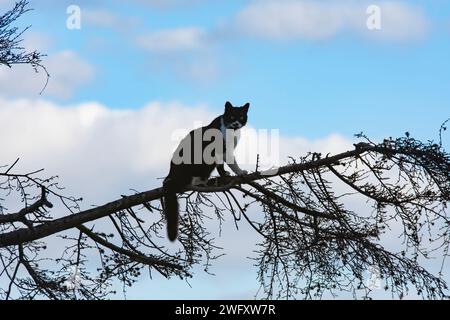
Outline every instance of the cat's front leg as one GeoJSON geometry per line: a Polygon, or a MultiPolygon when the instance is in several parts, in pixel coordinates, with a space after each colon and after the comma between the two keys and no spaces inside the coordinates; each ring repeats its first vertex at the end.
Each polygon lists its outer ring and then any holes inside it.
{"type": "Polygon", "coordinates": [[[230,176],[230,173],[229,172],[225,170],[224,164],[222,163],[223,164],[218,164],[217,166],[217,170],[220,176],[224,177],[225,176],[230,176]]]}
{"type": "Polygon", "coordinates": [[[234,173],[239,176],[246,175],[248,174],[248,171],[244,170],[243,170],[239,167],[237,163],[233,163],[235,164],[229,164],[229,166],[234,173]]]}
{"type": "Polygon", "coordinates": [[[229,158],[227,163],[230,168],[236,175],[240,176],[248,174],[249,173],[245,170],[242,170],[237,163],[235,159],[234,155],[229,155],[228,159],[229,158]]]}

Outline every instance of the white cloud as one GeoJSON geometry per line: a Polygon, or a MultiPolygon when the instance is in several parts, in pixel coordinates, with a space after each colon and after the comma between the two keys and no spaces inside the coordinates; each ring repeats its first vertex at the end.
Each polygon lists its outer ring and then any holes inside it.
{"type": "Polygon", "coordinates": [[[132,17],[127,17],[121,16],[111,11],[104,9],[82,9],[82,23],[84,23],[98,27],[111,28],[121,31],[126,31],[131,29],[139,24],[139,19],[132,17]]]}
{"type": "Polygon", "coordinates": [[[21,44],[27,52],[35,51],[41,51],[41,52],[46,50],[52,45],[53,41],[52,37],[46,33],[40,32],[31,31],[27,31],[24,35],[24,38],[22,43],[21,44]]]}
{"type": "Polygon", "coordinates": [[[203,29],[195,27],[186,27],[184,28],[178,28],[154,31],[140,36],[136,39],[136,43],[142,48],[150,52],[162,53],[197,50],[205,47],[207,42],[206,32],[203,29]]]}
{"type": "Polygon", "coordinates": [[[272,39],[320,38],[326,37],[334,34],[342,25],[342,20],[341,13],[335,12],[335,8],[329,4],[317,2],[303,1],[259,1],[251,4],[238,13],[236,18],[238,28],[244,32],[255,36],[272,39]]]}
{"type": "Polygon", "coordinates": [[[220,79],[220,76],[226,76],[222,66],[218,62],[215,57],[208,54],[201,53],[201,54],[190,57],[185,56],[182,58],[176,59],[176,61],[171,63],[167,60],[166,70],[171,70],[180,78],[201,85],[208,85],[220,79]]]}
{"type": "Polygon", "coordinates": [[[377,38],[390,40],[393,41],[407,41],[421,39],[427,34],[431,24],[424,12],[420,7],[402,2],[386,1],[380,3],[381,13],[382,29],[378,32],[371,32],[366,29],[364,29],[366,36],[373,36],[377,38]]]}
{"type": "Polygon", "coordinates": [[[28,169],[45,166],[47,174],[59,174],[66,185],[74,189],[76,193],[89,198],[87,193],[91,193],[91,200],[97,202],[94,195],[107,195],[111,198],[117,197],[116,188],[123,188],[122,193],[132,187],[136,187],[136,181],[145,181],[144,186],[149,187],[157,182],[156,177],[165,175],[175,141],[171,141],[171,134],[174,129],[192,126],[198,120],[208,121],[211,117],[204,107],[188,108],[176,103],[161,104],[157,102],[151,103],[139,110],[111,110],[97,103],[89,103],[64,107],[42,100],[4,100],[0,101],[0,128],[9,135],[1,135],[0,140],[2,147],[2,163],[20,157],[22,165],[28,169]],[[89,180],[89,187],[85,185],[89,180]]]}
{"type": "Polygon", "coordinates": [[[176,28],[159,30],[148,32],[135,38],[135,44],[152,56],[149,63],[154,71],[160,71],[165,74],[169,72],[182,79],[186,79],[194,82],[198,84],[209,84],[218,79],[222,72],[221,64],[218,63],[218,57],[219,53],[211,36],[206,30],[196,27],[185,27],[181,28],[176,28]]]}
{"type": "MultiPolygon", "coordinates": [[[[85,85],[92,80],[94,73],[93,67],[81,58],[76,52],[66,50],[57,53],[45,58],[43,63],[50,74],[50,77],[48,85],[43,93],[43,96],[49,96],[67,99],[71,97],[76,89],[85,85]]],[[[4,96],[26,96],[37,97],[44,87],[46,80],[46,76],[42,69],[37,74],[29,65],[17,65],[10,69],[4,67],[0,69],[0,94],[4,96]]]]}
{"type": "Polygon", "coordinates": [[[426,16],[420,7],[402,2],[386,1],[361,1],[345,0],[339,1],[333,0],[323,1],[301,0],[283,0],[279,1],[261,0],[252,3],[240,11],[236,16],[234,22],[238,32],[265,39],[276,40],[296,40],[307,39],[318,40],[330,38],[346,32],[360,36],[398,41],[414,40],[423,37],[427,30],[429,23],[426,16]],[[367,9],[369,5],[378,5],[381,9],[381,30],[368,30],[366,23],[368,18],[367,9]]]}
{"type": "Polygon", "coordinates": [[[164,9],[185,6],[189,6],[196,5],[200,3],[204,2],[204,0],[133,0],[138,3],[164,9]]]}

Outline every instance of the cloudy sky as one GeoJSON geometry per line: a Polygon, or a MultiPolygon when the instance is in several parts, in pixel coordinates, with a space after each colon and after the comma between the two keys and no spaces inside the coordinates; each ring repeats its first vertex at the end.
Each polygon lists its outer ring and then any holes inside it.
{"type": "MultiPolygon", "coordinates": [[[[172,133],[179,128],[189,129],[199,122],[206,123],[222,112],[225,101],[229,100],[236,104],[251,103],[249,125],[256,129],[280,129],[280,158],[312,151],[340,152],[352,146],[353,134],[363,131],[375,139],[402,135],[407,131],[419,139],[437,139],[440,124],[450,116],[450,3],[444,0],[412,1],[360,1],[181,0],[85,1],[30,0],[31,11],[17,24],[21,26],[33,25],[25,35],[24,47],[47,53],[44,63],[51,75],[50,81],[43,94],[39,94],[45,83],[45,76],[26,66],[0,69],[0,126],[5,134],[0,135],[1,155],[0,164],[8,164],[21,157],[22,170],[45,167],[48,174],[58,174],[70,193],[85,197],[85,207],[114,199],[132,189],[144,190],[160,185],[158,178],[165,176],[174,143],[172,133]],[[367,8],[372,5],[381,7],[381,30],[367,29],[367,8]],[[67,21],[73,8],[76,4],[81,10],[81,28],[68,28],[67,21]],[[91,176],[103,177],[92,181],[91,176]]],[[[244,226],[238,233],[230,225],[220,242],[228,254],[215,264],[216,278],[198,272],[190,287],[181,281],[143,278],[129,293],[130,298],[252,298],[257,290],[255,271],[246,256],[251,256],[254,237],[244,226]]],[[[5,11],[13,5],[13,0],[0,0],[0,10],[5,11]]]]}

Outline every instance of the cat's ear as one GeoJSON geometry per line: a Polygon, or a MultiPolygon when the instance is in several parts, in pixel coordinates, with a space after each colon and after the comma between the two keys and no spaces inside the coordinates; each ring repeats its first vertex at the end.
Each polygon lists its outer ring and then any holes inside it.
{"type": "Polygon", "coordinates": [[[232,109],[233,107],[232,105],[228,100],[225,104],[225,112],[232,109]]]}
{"type": "Polygon", "coordinates": [[[247,112],[248,112],[250,105],[250,103],[246,103],[243,107],[246,113],[247,112]]]}

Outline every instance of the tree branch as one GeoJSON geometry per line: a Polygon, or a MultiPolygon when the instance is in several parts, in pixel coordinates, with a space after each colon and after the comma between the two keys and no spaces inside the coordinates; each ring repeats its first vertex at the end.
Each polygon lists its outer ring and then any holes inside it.
{"type": "MultiPolygon", "coordinates": [[[[88,222],[102,218],[119,211],[146,203],[160,198],[164,195],[162,188],[155,189],[122,198],[104,205],[51,221],[49,221],[32,229],[21,229],[0,235],[0,247],[15,245],[43,238],[62,231],[73,228],[88,222]]],[[[210,179],[207,187],[190,186],[185,191],[212,192],[216,192],[228,190],[234,186],[241,184],[286,174],[297,172],[301,172],[313,168],[337,163],[341,160],[372,151],[388,154],[402,153],[402,151],[384,147],[380,147],[365,144],[359,145],[353,150],[349,151],[333,156],[306,163],[288,165],[278,168],[275,173],[273,170],[264,172],[252,173],[244,176],[234,177],[229,177],[224,184],[224,178],[216,178],[210,179]],[[216,185],[220,182],[223,185],[216,185]]],[[[323,214],[309,210],[308,213],[320,215],[323,214]]]]}

